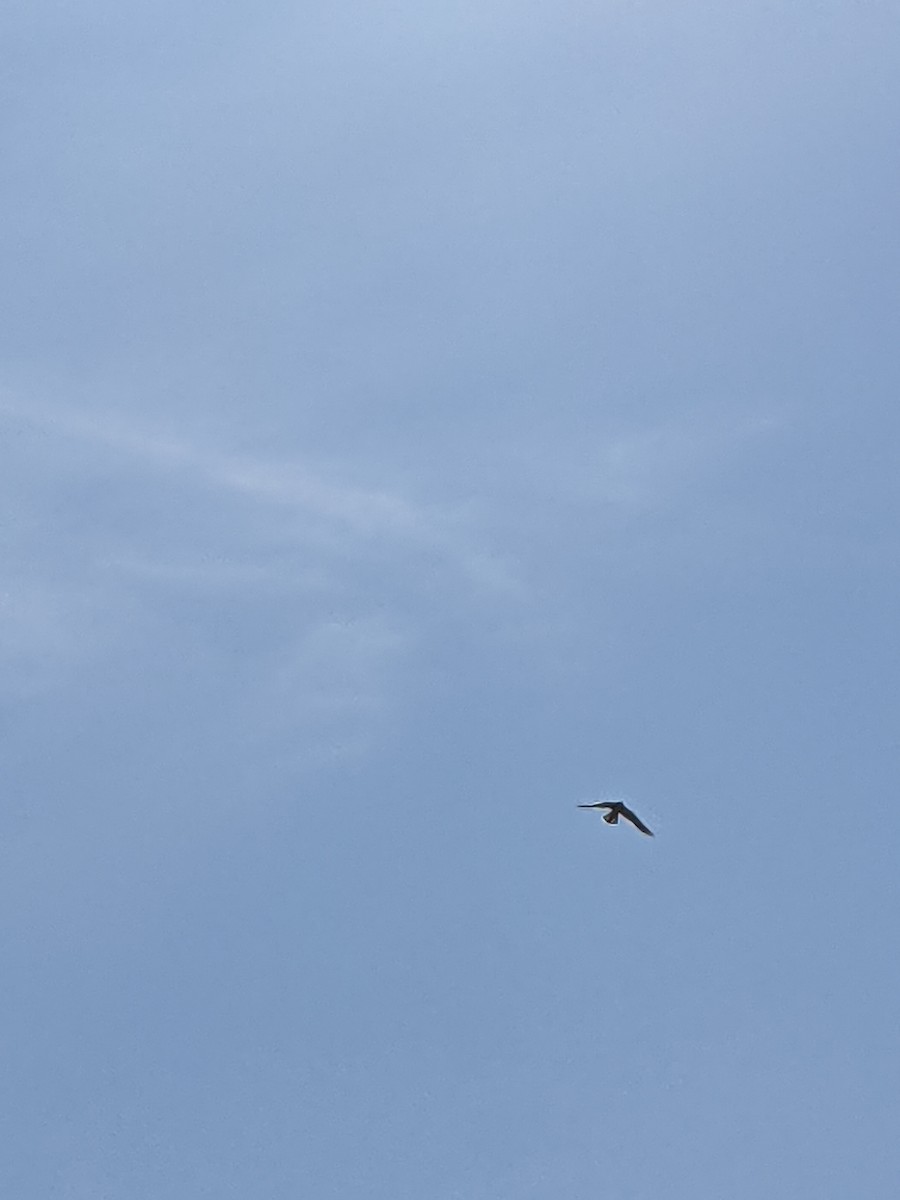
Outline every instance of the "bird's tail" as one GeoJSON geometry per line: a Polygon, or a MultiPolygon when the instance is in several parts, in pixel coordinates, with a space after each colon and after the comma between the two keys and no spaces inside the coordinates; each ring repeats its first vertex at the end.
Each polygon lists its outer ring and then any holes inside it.
{"type": "Polygon", "coordinates": [[[617,824],[619,819],[619,814],[614,811],[603,814],[603,820],[607,823],[613,825],[617,824]]]}

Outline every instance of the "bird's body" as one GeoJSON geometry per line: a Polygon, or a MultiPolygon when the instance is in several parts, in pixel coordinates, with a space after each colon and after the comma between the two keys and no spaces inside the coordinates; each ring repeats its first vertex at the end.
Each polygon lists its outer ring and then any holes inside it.
{"type": "Polygon", "coordinates": [[[589,804],[582,804],[578,807],[600,810],[604,809],[608,811],[602,813],[603,820],[608,824],[613,825],[618,824],[620,816],[624,818],[631,823],[640,831],[649,836],[653,836],[652,831],[622,802],[616,801],[614,802],[597,802],[589,804]]]}

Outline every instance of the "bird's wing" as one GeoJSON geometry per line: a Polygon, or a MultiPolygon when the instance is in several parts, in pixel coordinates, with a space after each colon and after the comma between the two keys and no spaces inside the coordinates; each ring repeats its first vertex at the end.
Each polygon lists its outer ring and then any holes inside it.
{"type": "Polygon", "coordinates": [[[615,806],[607,802],[595,802],[597,803],[585,804],[579,804],[578,807],[585,808],[607,808],[611,809],[615,806]]]}
{"type": "Polygon", "coordinates": [[[635,827],[646,835],[653,836],[652,832],[637,816],[633,811],[623,805],[621,809],[621,814],[635,826],[635,827]]]}

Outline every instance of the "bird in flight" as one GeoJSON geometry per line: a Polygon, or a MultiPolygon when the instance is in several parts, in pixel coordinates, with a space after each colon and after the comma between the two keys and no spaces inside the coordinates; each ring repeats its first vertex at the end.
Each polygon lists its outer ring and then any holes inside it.
{"type": "Polygon", "coordinates": [[[580,808],[607,809],[602,815],[605,822],[611,825],[617,825],[620,816],[632,823],[636,828],[646,835],[653,836],[652,831],[638,818],[636,814],[620,801],[613,802],[599,802],[588,804],[579,804],[580,808]]]}

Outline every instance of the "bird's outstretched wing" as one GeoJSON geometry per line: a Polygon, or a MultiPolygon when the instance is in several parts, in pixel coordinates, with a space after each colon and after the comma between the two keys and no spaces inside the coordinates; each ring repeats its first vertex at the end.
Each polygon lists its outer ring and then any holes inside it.
{"type": "Polygon", "coordinates": [[[595,802],[597,803],[583,804],[579,804],[578,807],[585,808],[604,808],[611,809],[615,807],[613,804],[606,802],[595,802]]]}
{"type": "Polygon", "coordinates": [[[622,805],[620,811],[622,816],[633,824],[639,830],[643,833],[649,836],[654,836],[652,832],[637,816],[632,810],[622,805]]]}

